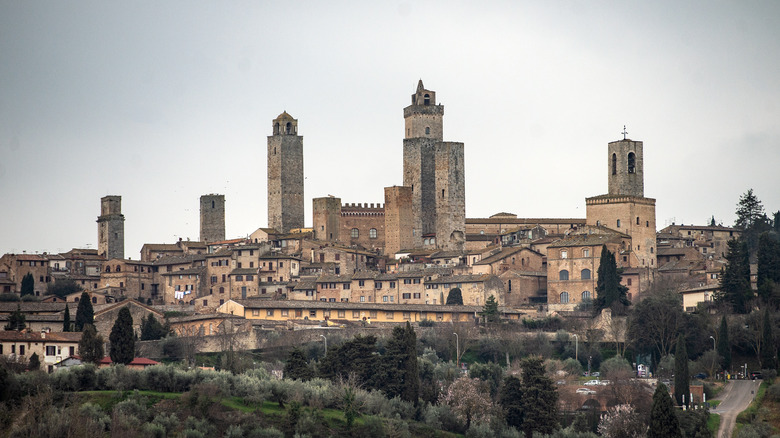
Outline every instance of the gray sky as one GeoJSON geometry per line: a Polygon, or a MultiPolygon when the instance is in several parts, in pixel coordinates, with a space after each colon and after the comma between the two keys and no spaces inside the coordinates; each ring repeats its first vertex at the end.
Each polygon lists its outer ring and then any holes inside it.
{"type": "Polygon", "coordinates": [[[0,0],[0,252],[57,252],[97,244],[98,200],[108,194],[122,195],[127,257],[138,258],[142,243],[171,243],[180,238],[199,239],[198,198],[205,193],[226,194],[227,237],[242,237],[267,224],[266,181],[266,138],[271,132],[271,120],[285,109],[299,121],[299,133],[304,136],[306,223],[311,225],[311,198],[332,194],[347,202],[383,202],[383,187],[402,184],[403,110],[421,77],[445,107],[444,138],[466,143],[466,217],[485,217],[504,210],[526,217],[585,217],[584,198],[607,192],[607,143],[618,139],[625,123],[631,139],[644,141],[646,196],[656,198],[658,228],[671,222],[704,224],[710,216],[731,226],[738,197],[751,187],[769,212],[780,209],[780,123],[780,1],[669,1],[649,2],[549,1],[415,2],[12,1],[0,0]]]}

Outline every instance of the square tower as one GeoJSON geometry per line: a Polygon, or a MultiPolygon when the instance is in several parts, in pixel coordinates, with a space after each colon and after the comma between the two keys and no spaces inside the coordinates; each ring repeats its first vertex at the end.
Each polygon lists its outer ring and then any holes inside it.
{"type": "Polygon", "coordinates": [[[200,242],[216,242],[225,240],[225,195],[210,194],[200,196],[200,242]]]}
{"type": "Polygon", "coordinates": [[[333,196],[327,196],[329,197],[313,198],[313,225],[314,237],[318,240],[335,242],[339,240],[341,212],[341,199],[333,196]]]}
{"type": "Polygon", "coordinates": [[[449,250],[461,250],[465,242],[465,195],[464,150],[463,143],[443,142],[443,119],[444,109],[441,104],[436,104],[435,92],[425,89],[420,79],[410,106],[404,108],[405,130],[403,157],[403,169],[404,185],[412,189],[412,209],[413,219],[412,238],[416,247],[422,246],[423,235],[436,235],[436,247],[449,250]]]}
{"type": "Polygon", "coordinates": [[[411,249],[414,245],[414,241],[412,237],[412,231],[414,222],[413,209],[412,210],[413,200],[412,191],[411,187],[402,186],[384,187],[385,197],[385,254],[391,258],[398,252],[405,249],[411,249]]]}
{"type": "Polygon", "coordinates": [[[273,135],[268,137],[267,173],[268,183],[268,227],[284,234],[292,229],[304,227],[304,184],[303,161],[303,138],[297,134],[297,120],[293,118],[285,111],[272,122],[273,135]]]}
{"type": "Polygon", "coordinates": [[[121,211],[121,196],[106,196],[101,199],[101,215],[97,218],[98,228],[98,255],[107,259],[111,259],[115,258],[124,259],[124,223],[125,219],[121,211]]]}

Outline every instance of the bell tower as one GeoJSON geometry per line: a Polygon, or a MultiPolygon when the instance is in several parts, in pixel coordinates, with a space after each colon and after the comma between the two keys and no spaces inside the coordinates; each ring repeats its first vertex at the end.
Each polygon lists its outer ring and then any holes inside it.
{"type": "Polygon", "coordinates": [[[422,80],[419,80],[416,91],[411,97],[411,105],[404,109],[405,127],[405,138],[430,138],[439,141],[443,141],[443,121],[444,107],[441,105],[436,105],[436,92],[425,89],[422,80]]]}
{"type": "Polygon", "coordinates": [[[627,133],[624,128],[624,138],[625,139],[608,143],[608,167],[609,171],[608,180],[608,195],[626,195],[640,197],[644,197],[644,189],[643,178],[644,174],[643,163],[643,142],[639,141],[633,141],[625,137],[627,133]]]}
{"type": "Polygon", "coordinates": [[[268,191],[268,227],[282,233],[288,233],[291,229],[304,227],[304,184],[303,161],[303,137],[297,135],[298,121],[285,111],[272,121],[272,129],[273,135],[268,137],[267,165],[268,191]]]}

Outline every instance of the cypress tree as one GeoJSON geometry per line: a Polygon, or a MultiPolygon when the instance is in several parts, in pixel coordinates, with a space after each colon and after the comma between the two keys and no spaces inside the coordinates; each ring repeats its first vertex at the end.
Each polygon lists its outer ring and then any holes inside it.
{"type": "Polygon", "coordinates": [[[544,434],[552,434],[558,426],[557,411],[558,392],[551,379],[545,375],[545,370],[542,357],[536,356],[530,356],[523,359],[520,365],[522,369],[522,385],[523,389],[522,398],[523,423],[521,428],[527,438],[531,438],[536,431],[544,434]]]}
{"type": "Polygon", "coordinates": [[[284,378],[297,379],[305,381],[309,380],[313,377],[313,373],[309,366],[304,353],[300,348],[296,347],[290,353],[284,368],[284,378]]]}
{"type": "Polygon", "coordinates": [[[75,324],[75,331],[78,332],[82,331],[84,327],[88,324],[94,324],[94,312],[90,298],[87,292],[83,292],[79,300],[76,317],[75,324]]]}
{"type": "Polygon", "coordinates": [[[417,405],[419,396],[420,386],[416,344],[416,334],[408,322],[405,327],[399,326],[394,327],[391,338],[388,340],[385,353],[382,357],[384,372],[379,385],[389,398],[398,396],[403,400],[411,402],[417,405]]]}
{"type": "Polygon", "coordinates": [[[30,358],[29,360],[27,369],[30,371],[35,371],[40,369],[40,361],[39,357],[37,353],[33,353],[30,358]]]}
{"type": "Polygon", "coordinates": [[[110,354],[111,360],[115,363],[128,364],[134,359],[135,353],[135,342],[133,328],[133,321],[128,307],[124,307],[120,310],[109,337],[110,345],[110,354]]]}
{"type": "Polygon", "coordinates": [[[21,285],[20,296],[30,295],[34,295],[34,284],[35,280],[31,273],[27,273],[22,279],[21,285]]]}
{"type": "Polygon", "coordinates": [[[772,321],[768,306],[765,310],[763,318],[763,328],[761,350],[760,360],[762,368],[767,369],[777,369],[777,354],[773,331],[772,325],[772,321]]]}
{"type": "Polygon", "coordinates": [[[597,285],[596,287],[597,297],[595,301],[595,310],[598,312],[617,303],[623,306],[629,306],[630,302],[627,297],[627,287],[621,284],[621,276],[617,266],[614,253],[608,250],[606,245],[602,245],[601,253],[597,275],[597,285]]]}
{"type": "Polygon", "coordinates": [[[659,383],[654,393],[650,417],[650,423],[647,435],[647,438],[682,438],[682,434],[676,414],[673,402],[667,391],[666,387],[663,383],[659,383]]]}
{"type": "Polygon", "coordinates": [[[521,381],[516,376],[510,376],[505,377],[499,401],[506,421],[508,425],[520,429],[523,421],[523,389],[521,381]]]}
{"type": "Polygon", "coordinates": [[[461,289],[456,287],[450,290],[448,294],[446,304],[449,305],[463,305],[462,293],[461,289]]]}
{"type": "Polygon", "coordinates": [[[717,349],[718,355],[722,357],[722,365],[724,370],[728,371],[731,367],[731,349],[727,321],[725,315],[722,318],[718,334],[717,349]]]}
{"type": "Polygon", "coordinates": [[[65,314],[64,312],[63,328],[63,332],[70,332],[71,330],[71,321],[70,317],[69,308],[66,302],[65,314]]]}
{"type": "Polygon", "coordinates": [[[79,354],[83,361],[87,362],[96,363],[103,359],[104,356],[103,337],[97,333],[93,324],[87,324],[83,329],[82,336],[79,342],[79,354]]]}
{"type": "Polygon", "coordinates": [[[688,355],[684,337],[681,333],[676,341],[675,358],[674,395],[677,405],[681,406],[684,404],[690,407],[690,379],[688,363],[688,355]]]}
{"type": "Polygon", "coordinates": [[[404,371],[403,375],[404,383],[403,389],[401,395],[401,399],[411,402],[417,407],[418,403],[420,390],[419,371],[419,367],[417,357],[417,344],[416,333],[407,320],[404,332],[404,361],[403,366],[404,371]]]}
{"type": "Polygon", "coordinates": [[[752,297],[753,293],[750,287],[750,275],[749,256],[747,246],[744,242],[733,239],[728,242],[728,251],[726,257],[727,263],[725,269],[721,270],[720,290],[717,296],[718,301],[729,303],[735,312],[744,314],[749,312],[749,301],[752,297]]]}

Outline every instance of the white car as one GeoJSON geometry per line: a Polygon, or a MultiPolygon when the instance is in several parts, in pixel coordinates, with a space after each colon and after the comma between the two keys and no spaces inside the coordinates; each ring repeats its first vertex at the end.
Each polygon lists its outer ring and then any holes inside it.
{"type": "Polygon", "coordinates": [[[596,394],[596,393],[597,392],[587,388],[580,388],[576,390],[576,393],[579,394],[591,395],[596,394]]]}
{"type": "Polygon", "coordinates": [[[601,382],[598,380],[593,379],[595,380],[590,380],[584,383],[584,385],[589,386],[596,386],[601,385],[601,382]]]}
{"type": "Polygon", "coordinates": [[[609,385],[612,383],[610,380],[605,379],[600,381],[600,385],[604,386],[609,385]]]}

